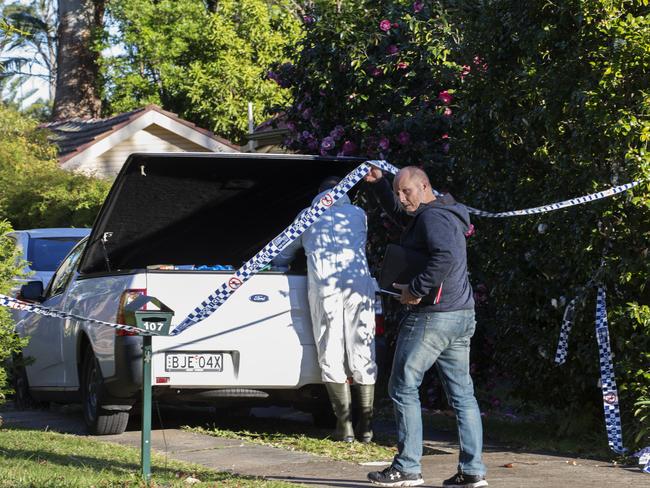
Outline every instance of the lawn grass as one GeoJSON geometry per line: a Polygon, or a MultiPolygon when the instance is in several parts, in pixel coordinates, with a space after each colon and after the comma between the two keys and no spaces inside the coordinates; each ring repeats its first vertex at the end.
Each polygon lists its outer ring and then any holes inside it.
{"type": "Polygon", "coordinates": [[[213,424],[205,427],[183,427],[188,431],[220,437],[245,440],[252,443],[275,447],[293,451],[299,451],[327,457],[336,460],[355,462],[359,463],[377,461],[391,461],[397,451],[390,442],[386,444],[373,442],[366,444],[358,442],[349,443],[333,440],[331,430],[318,428],[310,424],[281,419],[270,419],[250,417],[244,417],[229,420],[218,425],[213,424]]]}
{"type": "MultiPolygon", "coordinates": [[[[77,487],[81,488],[136,487],[145,486],[140,475],[140,450],[111,443],[102,442],[68,434],[7,428],[0,428],[0,488],[36,487],[40,488],[77,487]]],[[[268,481],[258,478],[237,476],[226,473],[221,473],[199,466],[172,460],[152,452],[152,487],[179,487],[184,486],[238,488],[258,487],[263,488],[295,488],[296,484],[274,481],[268,481]],[[193,484],[188,482],[190,477],[201,481],[193,484]]]]}
{"type": "MultiPolygon", "coordinates": [[[[308,423],[276,418],[236,417],[222,420],[217,424],[212,423],[202,427],[182,427],[186,430],[219,437],[245,440],[254,443],[324,456],[333,459],[360,463],[372,461],[390,461],[396,453],[396,439],[393,433],[383,432],[376,433],[375,442],[369,444],[353,443],[349,444],[332,440],[332,431],[315,427],[308,423]]],[[[579,435],[559,435],[550,421],[533,420],[488,414],[483,419],[485,443],[498,449],[513,450],[582,457],[609,461],[617,457],[608,449],[606,433],[590,432],[579,435]]],[[[439,433],[443,439],[454,439],[456,431],[455,416],[449,411],[422,411],[425,434],[439,433]]],[[[376,417],[381,418],[384,424],[392,422],[393,417],[392,408],[386,404],[381,406],[376,413],[376,417]]]]}

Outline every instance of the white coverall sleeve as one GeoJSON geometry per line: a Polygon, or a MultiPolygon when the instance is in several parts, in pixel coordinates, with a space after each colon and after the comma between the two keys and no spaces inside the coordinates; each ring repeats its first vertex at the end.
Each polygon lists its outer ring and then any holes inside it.
{"type": "MultiPolygon", "coordinates": [[[[301,247],[303,247],[302,238],[303,234],[291,243],[284,249],[271,261],[274,266],[288,266],[293,260],[296,254],[301,247]]],[[[294,223],[298,221],[304,214],[306,210],[302,210],[294,220],[294,223]]]]}
{"type": "Polygon", "coordinates": [[[293,260],[297,252],[302,246],[302,241],[301,236],[295,240],[291,243],[284,249],[272,260],[272,264],[276,266],[288,266],[293,260]]]}

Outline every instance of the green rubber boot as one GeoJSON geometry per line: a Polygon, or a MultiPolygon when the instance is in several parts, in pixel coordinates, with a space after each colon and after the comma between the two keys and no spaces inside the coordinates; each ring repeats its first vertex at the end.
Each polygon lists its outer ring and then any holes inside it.
{"type": "Polygon", "coordinates": [[[374,407],[374,395],[375,385],[363,385],[357,384],[352,386],[353,398],[358,414],[358,419],[355,430],[357,439],[363,443],[370,443],[373,437],[372,422],[374,407]]]}
{"type": "Polygon", "coordinates": [[[347,383],[340,384],[336,383],[325,383],[332,406],[337,419],[335,438],[342,441],[349,442],[354,442],[354,432],[351,417],[351,397],[350,388],[347,383]]]}

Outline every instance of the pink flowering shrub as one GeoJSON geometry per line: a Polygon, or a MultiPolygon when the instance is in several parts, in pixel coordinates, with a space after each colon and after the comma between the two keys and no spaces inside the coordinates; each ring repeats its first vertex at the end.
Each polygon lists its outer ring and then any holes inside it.
{"type": "Polygon", "coordinates": [[[324,2],[308,16],[312,18],[290,69],[285,66],[278,82],[291,87],[295,102],[285,110],[291,133],[285,143],[290,150],[323,155],[353,155],[387,159],[398,165],[417,164],[436,174],[434,180],[446,178],[449,173],[448,156],[451,142],[442,136],[450,131],[452,121],[453,89],[461,80],[457,76],[461,68],[445,60],[444,39],[449,34],[440,19],[440,13],[429,8],[425,2],[400,1],[388,3],[344,2],[340,11],[324,2]],[[304,131],[309,132],[309,138],[302,135],[304,131]]]}

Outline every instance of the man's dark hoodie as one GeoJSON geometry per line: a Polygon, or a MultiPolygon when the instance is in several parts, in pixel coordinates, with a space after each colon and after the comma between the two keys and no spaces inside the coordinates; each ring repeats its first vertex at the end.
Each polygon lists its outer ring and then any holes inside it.
{"type": "Polygon", "coordinates": [[[405,212],[394,194],[386,177],[371,185],[382,206],[403,228],[400,244],[405,248],[429,255],[428,265],[409,283],[409,292],[416,297],[429,297],[414,307],[414,311],[423,312],[447,312],[474,308],[473,292],[468,278],[466,246],[466,234],[470,227],[469,214],[464,206],[456,202],[452,196],[447,194],[439,196],[430,204],[422,204],[412,215],[405,212]]]}

